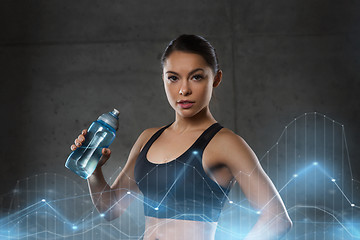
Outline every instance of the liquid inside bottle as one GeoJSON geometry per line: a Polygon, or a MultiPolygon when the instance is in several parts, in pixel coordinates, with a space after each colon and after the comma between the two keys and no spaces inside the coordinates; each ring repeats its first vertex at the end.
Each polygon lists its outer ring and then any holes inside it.
{"type": "Polygon", "coordinates": [[[71,153],[66,162],[65,166],[83,178],[86,179],[92,174],[96,167],[102,155],[102,149],[108,147],[113,141],[115,137],[115,130],[111,127],[103,122],[98,120],[92,123],[88,130],[83,145],[71,153]]]}
{"type": "Polygon", "coordinates": [[[99,148],[100,144],[104,139],[107,134],[106,132],[102,131],[97,131],[94,136],[88,145],[82,149],[81,150],[81,155],[77,161],[77,166],[82,169],[85,169],[89,164],[91,157],[94,156],[95,151],[99,148]]]}

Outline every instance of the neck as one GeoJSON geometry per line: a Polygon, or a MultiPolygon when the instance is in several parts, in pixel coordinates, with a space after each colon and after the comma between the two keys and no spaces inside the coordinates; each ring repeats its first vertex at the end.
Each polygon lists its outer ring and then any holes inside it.
{"type": "Polygon", "coordinates": [[[176,115],[175,122],[173,123],[171,127],[176,131],[181,132],[190,131],[201,128],[201,129],[207,127],[211,124],[215,123],[216,121],[214,117],[212,115],[210,111],[208,106],[195,115],[191,117],[184,117],[180,115],[177,112],[176,115]]]}

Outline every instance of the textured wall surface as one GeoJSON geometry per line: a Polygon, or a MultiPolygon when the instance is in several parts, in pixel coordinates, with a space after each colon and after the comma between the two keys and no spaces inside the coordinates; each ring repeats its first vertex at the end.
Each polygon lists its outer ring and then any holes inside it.
{"type": "Polygon", "coordinates": [[[217,120],[243,137],[260,157],[275,143],[285,125],[303,113],[316,111],[324,114],[344,124],[352,163],[355,169],[359,168],[360,110],[360,2],[356,1],[249,1],[182,1],[172,2],[163,0],[145,1],[21,1],[4,0],[0,4],[1,33],[0,38],[0,69],[1,77],[0,100],[2,116],[1,146],[0,193],[4,194],[13,189],[18,179],[44,172],[53,172],[68,176],[85,186],[86,182],[81,180],[63,166],[70,151],[69,147],[81,129],[85,128],[102,113],[118,108],[121,114],[118,136],[112,146],[113,156],[104,168],[105,174],[111,175],[114,169],[124,165],[130,148],[143,129],[166,124],[173,120],[174,114],[166,99],[161,80],[160,57],[168,42],[182,33],[198,34],[207,38],[217,50],[221,67],[224,73],[222,85],[216,90],[211,108],[217,120]]]}

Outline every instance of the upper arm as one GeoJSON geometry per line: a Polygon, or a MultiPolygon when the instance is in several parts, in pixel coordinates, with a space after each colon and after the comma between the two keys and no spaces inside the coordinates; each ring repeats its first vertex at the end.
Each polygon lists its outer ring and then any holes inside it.
{"type": "Polygon", "coordinates": [[[274,185],[261,166],[255,154],[246,142],[239,136],[231,132],[225,134],[224,138],[225,144],[223,151],[223,160],[240,186],[246,197],[253,207],[260,211],[271,215],[284,213],[286,210],[281,198],[274,185]]]}

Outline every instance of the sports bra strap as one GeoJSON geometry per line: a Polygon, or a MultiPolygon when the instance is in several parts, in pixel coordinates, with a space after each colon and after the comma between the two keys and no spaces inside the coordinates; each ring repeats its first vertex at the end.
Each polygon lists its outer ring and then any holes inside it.
{"type": "MultiPolygon", "coordinates": [[[[223,128],[218,122],[216,122],[203,132],[200,136],[192,146],[192,148],[197,150],[199,151],[203,151],[214,136],[217,132],[223,128]]],[[[157,138],[161,135],[163,131],[171,125],[173,124],[173,122],[169,124],[168,125],[161,128],[150,138],[144,147],[142,151],[143,151],[147,152],[150,147],[157,138]]]]}
{"type": "Polygon", "coordinates": [[[203,133],[198,139],[194,145],[193,147],[198,150],[203,151],[214,136],[217,132],[221,130],[223,127],[217,122],[212,125],[207,129],[203,133]]]}
{"type": "Polygon", "coordinates": [[[161,135],[163,131],[171,125],[173,124],[171,123],[161,128],[151,136],[151,137],[147,142],[144,147],[143,146],[142,152],[147,152],[149,148],[157,138],[161,135]]]}

